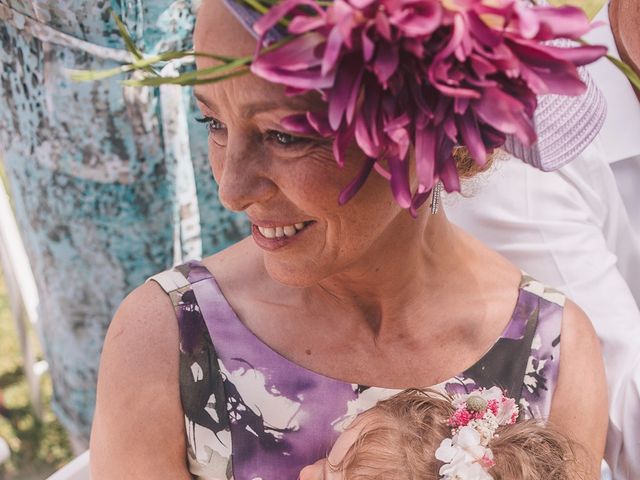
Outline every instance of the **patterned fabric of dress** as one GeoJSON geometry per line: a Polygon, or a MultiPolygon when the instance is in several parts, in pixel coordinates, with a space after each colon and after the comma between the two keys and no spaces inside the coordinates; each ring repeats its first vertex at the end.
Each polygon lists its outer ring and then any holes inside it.
{"type": "Polygon", "coordinates": [[[99,1],[77,0],[0,0],[0,160],[4,164],[18,221],[40,294],[40,329],[54,385],[54,410],[66,428],[80,441],[88,441],[93,411],[98,364],[103,341],[111,317],[124,296],[153,273],[172,266],[174,255],[174,237],[181,218],[176,183],[180,174],[179,161],[193,162],[198,198],[202,249],[207,255],[231,244],[247,233],[244,221],[221,208],[207,160],[207,135],[205,127],[195,122],[196,109],[189,91],[178,92],[177,101],[184,103],[183,142],[176,147],[168,138],[162,120],[175,112],[163,112],[163,96],[159,89],[125,88],[117,78],[94,83],[73,83],[63,69],[108,69],[118,65],[114,60],[91,53],[90,47],[113,49],[113,57],[124,56],[124,44],[109,13],[109,7],[123,18],[138,46],[146,53],[190,47],[196,1],[156,0],[99,1]]]}
{"type": "MultiPolygon", "coordinates": [[[[225,299],[211,274],[198,262],[190,262],[153,277],[172,298],[179,323],[181,356],[180,385],[187,437],[189,469],[195,478],[211,480],[271,480],[296,479],[301,468],[325,456],[338,436],[355,416],[400,390],[348,383],[316,373],[289,361],[262,342],[241,322],[225,299]]],[[[433,388],[453,393],[467,392],[478,387],[499,386],[520,400],[522,418],[548,418],[558,374],[564,296],[523,274],[516,306],[506,328],[490,350],[470,368],[433,388]]]]}

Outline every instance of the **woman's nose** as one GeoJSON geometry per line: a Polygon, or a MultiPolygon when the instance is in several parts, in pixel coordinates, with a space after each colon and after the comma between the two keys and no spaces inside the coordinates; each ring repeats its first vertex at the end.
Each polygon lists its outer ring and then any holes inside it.
{"type": "Polygon", "coordinates": [[[230,140],[225,150],[223,158],[218,166],[214,165],[214,173],[218,182],[219,197],[222,204],[228,209],[234,211],[242,211],[246,209],[252,204],[266,201],[277,192],[277,187],[269,174],[269,163],[270,159],[260,155],[255,148],[251,149],[248,144],[242,145],[235,144],[230,140]]]}

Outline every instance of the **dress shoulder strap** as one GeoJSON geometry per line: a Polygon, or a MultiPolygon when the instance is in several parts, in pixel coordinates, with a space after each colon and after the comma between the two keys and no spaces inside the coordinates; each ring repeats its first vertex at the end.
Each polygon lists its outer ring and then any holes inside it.
{"type": "Polygon", "coordinates": [[[203,348],[204,344],[212,344],[209,333],[203,318],[196,298],[192,288],[192,281],[188,278],[188,273],[183,264],[150,277],[147,281],[155,281],[169,296],[174,307],[178,323],[180,340],[180,351],[184,354],[193,355],[203,348]]]}
{"type": "Polygon", "coordinates": [[[228,479],[232,478],[231,448],[230,442],[221,440],[230,438],[230,428],[225,389],[225,379],[221,373],[216,352],[192,285],[201,280],[212,277],[200,262],[190,262],[152,276],[148,280],[155,281],[169,296],[173,304],[178,322],[180,343],[179,378],[181,403],[184,410],[187,439],[187,463],[194,478],[213,478],[228,479]],[[212,457],[212,449],[217,452],[212,457]]]}
{"type": "Polygon", "coordinates": [[[176,290],[189,286],[190,283],[183,273],[177,270],[171,269],[172,270],[167,270],[150,277],[147,281],[152,280],[159,284],[164,291],[168,294],[176,290]]]}
{"type": "Polygon", "coordinates": [[[537,317],[538,321],[529,351],[529,356],[525,372],[520,404],[525,418],[534,418],[547,419],[550,413],[553,396],[555,392],[559,376],[561,345],[561,333],[566,297],[562,292],[549,287],[529,276],[524,275],[521,287],[522,291],[528,295],[532,303],[536,303],[537,317]]]}

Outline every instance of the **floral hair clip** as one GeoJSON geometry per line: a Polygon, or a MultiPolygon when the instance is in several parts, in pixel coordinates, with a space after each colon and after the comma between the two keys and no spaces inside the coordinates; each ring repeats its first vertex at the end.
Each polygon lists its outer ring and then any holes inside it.
{"type": "Polygon", "coordinates": [[[488,470],[495,465],[489,444],[494,437],[499,426],[515,424],[520,411],[514,399],[505,396],[501,389],[496,386],[489,389],[479,389],[467,394],[455,396],[452,402],[457,411],[448,419],[448,424],[452,429],[452,437],[443,439],[435,454],[436,459],[445,462],[439,470],[440,478],[444,480],[493,480],[488,470]]]}

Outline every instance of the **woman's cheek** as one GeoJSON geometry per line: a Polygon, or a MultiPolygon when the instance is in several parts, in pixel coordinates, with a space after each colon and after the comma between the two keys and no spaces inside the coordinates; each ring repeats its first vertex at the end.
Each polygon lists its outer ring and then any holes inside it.
{"type": "Polygon", "coordinates": [[[339,191],[340,182],[339,177],[345,174],[342,169],[338,166],[329,147],[328,149],[320,148],[310,149],[294,159],[288,159],[282,162],[278,168],[280,175],[287,187],[293,187],[297,190],[315,191],[320,189],[328,193],[335,189],[339,191]]]}

